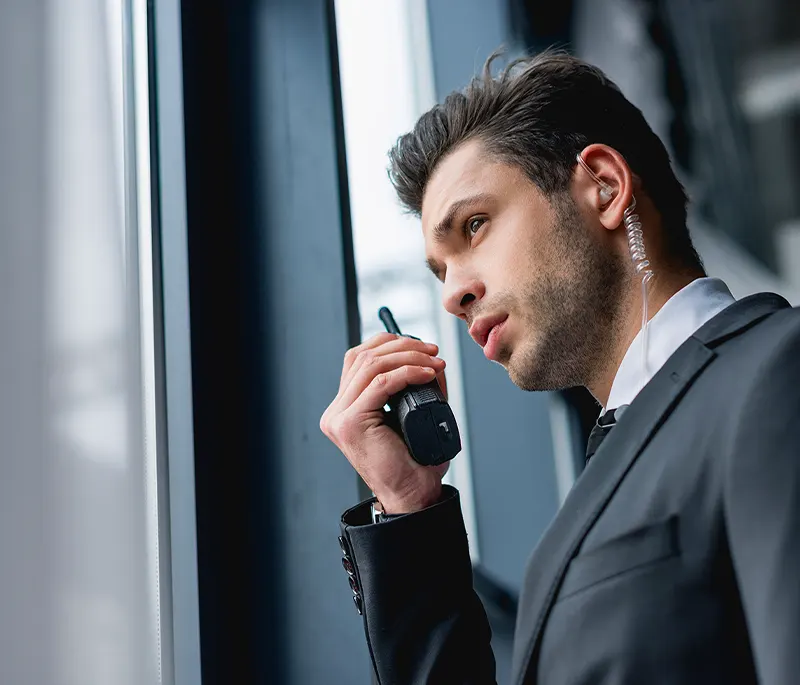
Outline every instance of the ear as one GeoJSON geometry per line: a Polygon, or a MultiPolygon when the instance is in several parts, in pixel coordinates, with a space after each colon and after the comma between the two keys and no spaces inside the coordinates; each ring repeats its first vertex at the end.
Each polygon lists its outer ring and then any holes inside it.
{"type": "Polygon", "coordinates": [[[577,164],[574,180],[576,197],[583,199],[596,213],[598,220],[609,230],[614,230],[622,224],[625,209],[631,204],[635,183],[635,179],[624,157],[612,147],[602,144],[591,144],[579,154],[585,165],[577,164]]]}

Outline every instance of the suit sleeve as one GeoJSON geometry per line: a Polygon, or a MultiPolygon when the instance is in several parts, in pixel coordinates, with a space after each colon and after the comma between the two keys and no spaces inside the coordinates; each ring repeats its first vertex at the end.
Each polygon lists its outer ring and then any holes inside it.
{"type": "Polygon", "coordinates": [[[743,406],[725,460],[724,508],[732,559],[739,586],[759,682],[765,685],[783,685],[797,681],[800,670],[800,326],[795,325],[781,340],[760,370],[752,387],[743,393],[743,406]]]}
{"type": "Polygon", "coordinates": [[[442,501],[425,510],[377,524],[370,524],[370,499],[345,513],[341,525],[343,544],[355,568],[356,602],[361,605],[368,644],[379,685],[490,685],[495,683],[495,659],[490,645],[491,633],[484,609],[472,587],[472,573],[467,541],[457,489],[444,485],[442,501]]]}

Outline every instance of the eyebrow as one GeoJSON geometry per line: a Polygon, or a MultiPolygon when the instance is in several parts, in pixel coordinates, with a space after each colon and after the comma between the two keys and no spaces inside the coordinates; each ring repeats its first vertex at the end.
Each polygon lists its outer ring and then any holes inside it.
{"type": "MultiPolygon", "coordinates": [[[[431,232],[435,243],[443,243],[451,233],[456,216],[466,208],[481,203],[488,202],[491,198],[490,194],[480,193],[475,195],[460,199],[452,203],[449,208],[443,219],[436,224],[431,232]]],[[[430,258],[426,260],[426,267],[439,279],[440,269],[435,259],[430,258]]]]}
{"type": "Polygon", "coordinates": [[[432,233],[435,242],[440,243],[445,241],[452,229],[454,220],[458,213],[462,211],[466,207],[481,203],[488,202],[492,197],[485,193],[480,193],[475,195],[460,199],[452,203],[443,219],[434,226],[432,233]]]}

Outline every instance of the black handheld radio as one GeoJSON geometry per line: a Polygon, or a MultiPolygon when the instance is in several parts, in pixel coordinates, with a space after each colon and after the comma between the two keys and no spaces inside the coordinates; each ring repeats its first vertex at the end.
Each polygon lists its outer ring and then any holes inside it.
{"type": "MultiPolygon", "coordinates": [[[[436,379],[428,383],[420,385],[410,385],[389,399],[390,410],[387,417],[387,422],[404,440],[413,459],[421,465],[430,466],[438,465],[450,460],[460,452],[461,448],[460,434],[453,413],[442,392],[436,379]]],[[[378,313],[388,332],[403,336],[389,308],[382,307],[378,313]]]]}

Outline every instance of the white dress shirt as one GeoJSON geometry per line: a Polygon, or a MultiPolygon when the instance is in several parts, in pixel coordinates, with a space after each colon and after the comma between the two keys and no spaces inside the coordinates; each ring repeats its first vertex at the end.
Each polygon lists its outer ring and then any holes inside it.
{"type": "Polygon", "coordinates": [[[649,321],[647,337],[647,366],[643,365],[641,329],[637,334],[627,351],[619,367],[611,387],[606,408],[612,409],[629,404],[675,351],[700,327],[735,301],[726,284],[721,279],[705,277],[695,280],[673,295],[649,321]]]}

